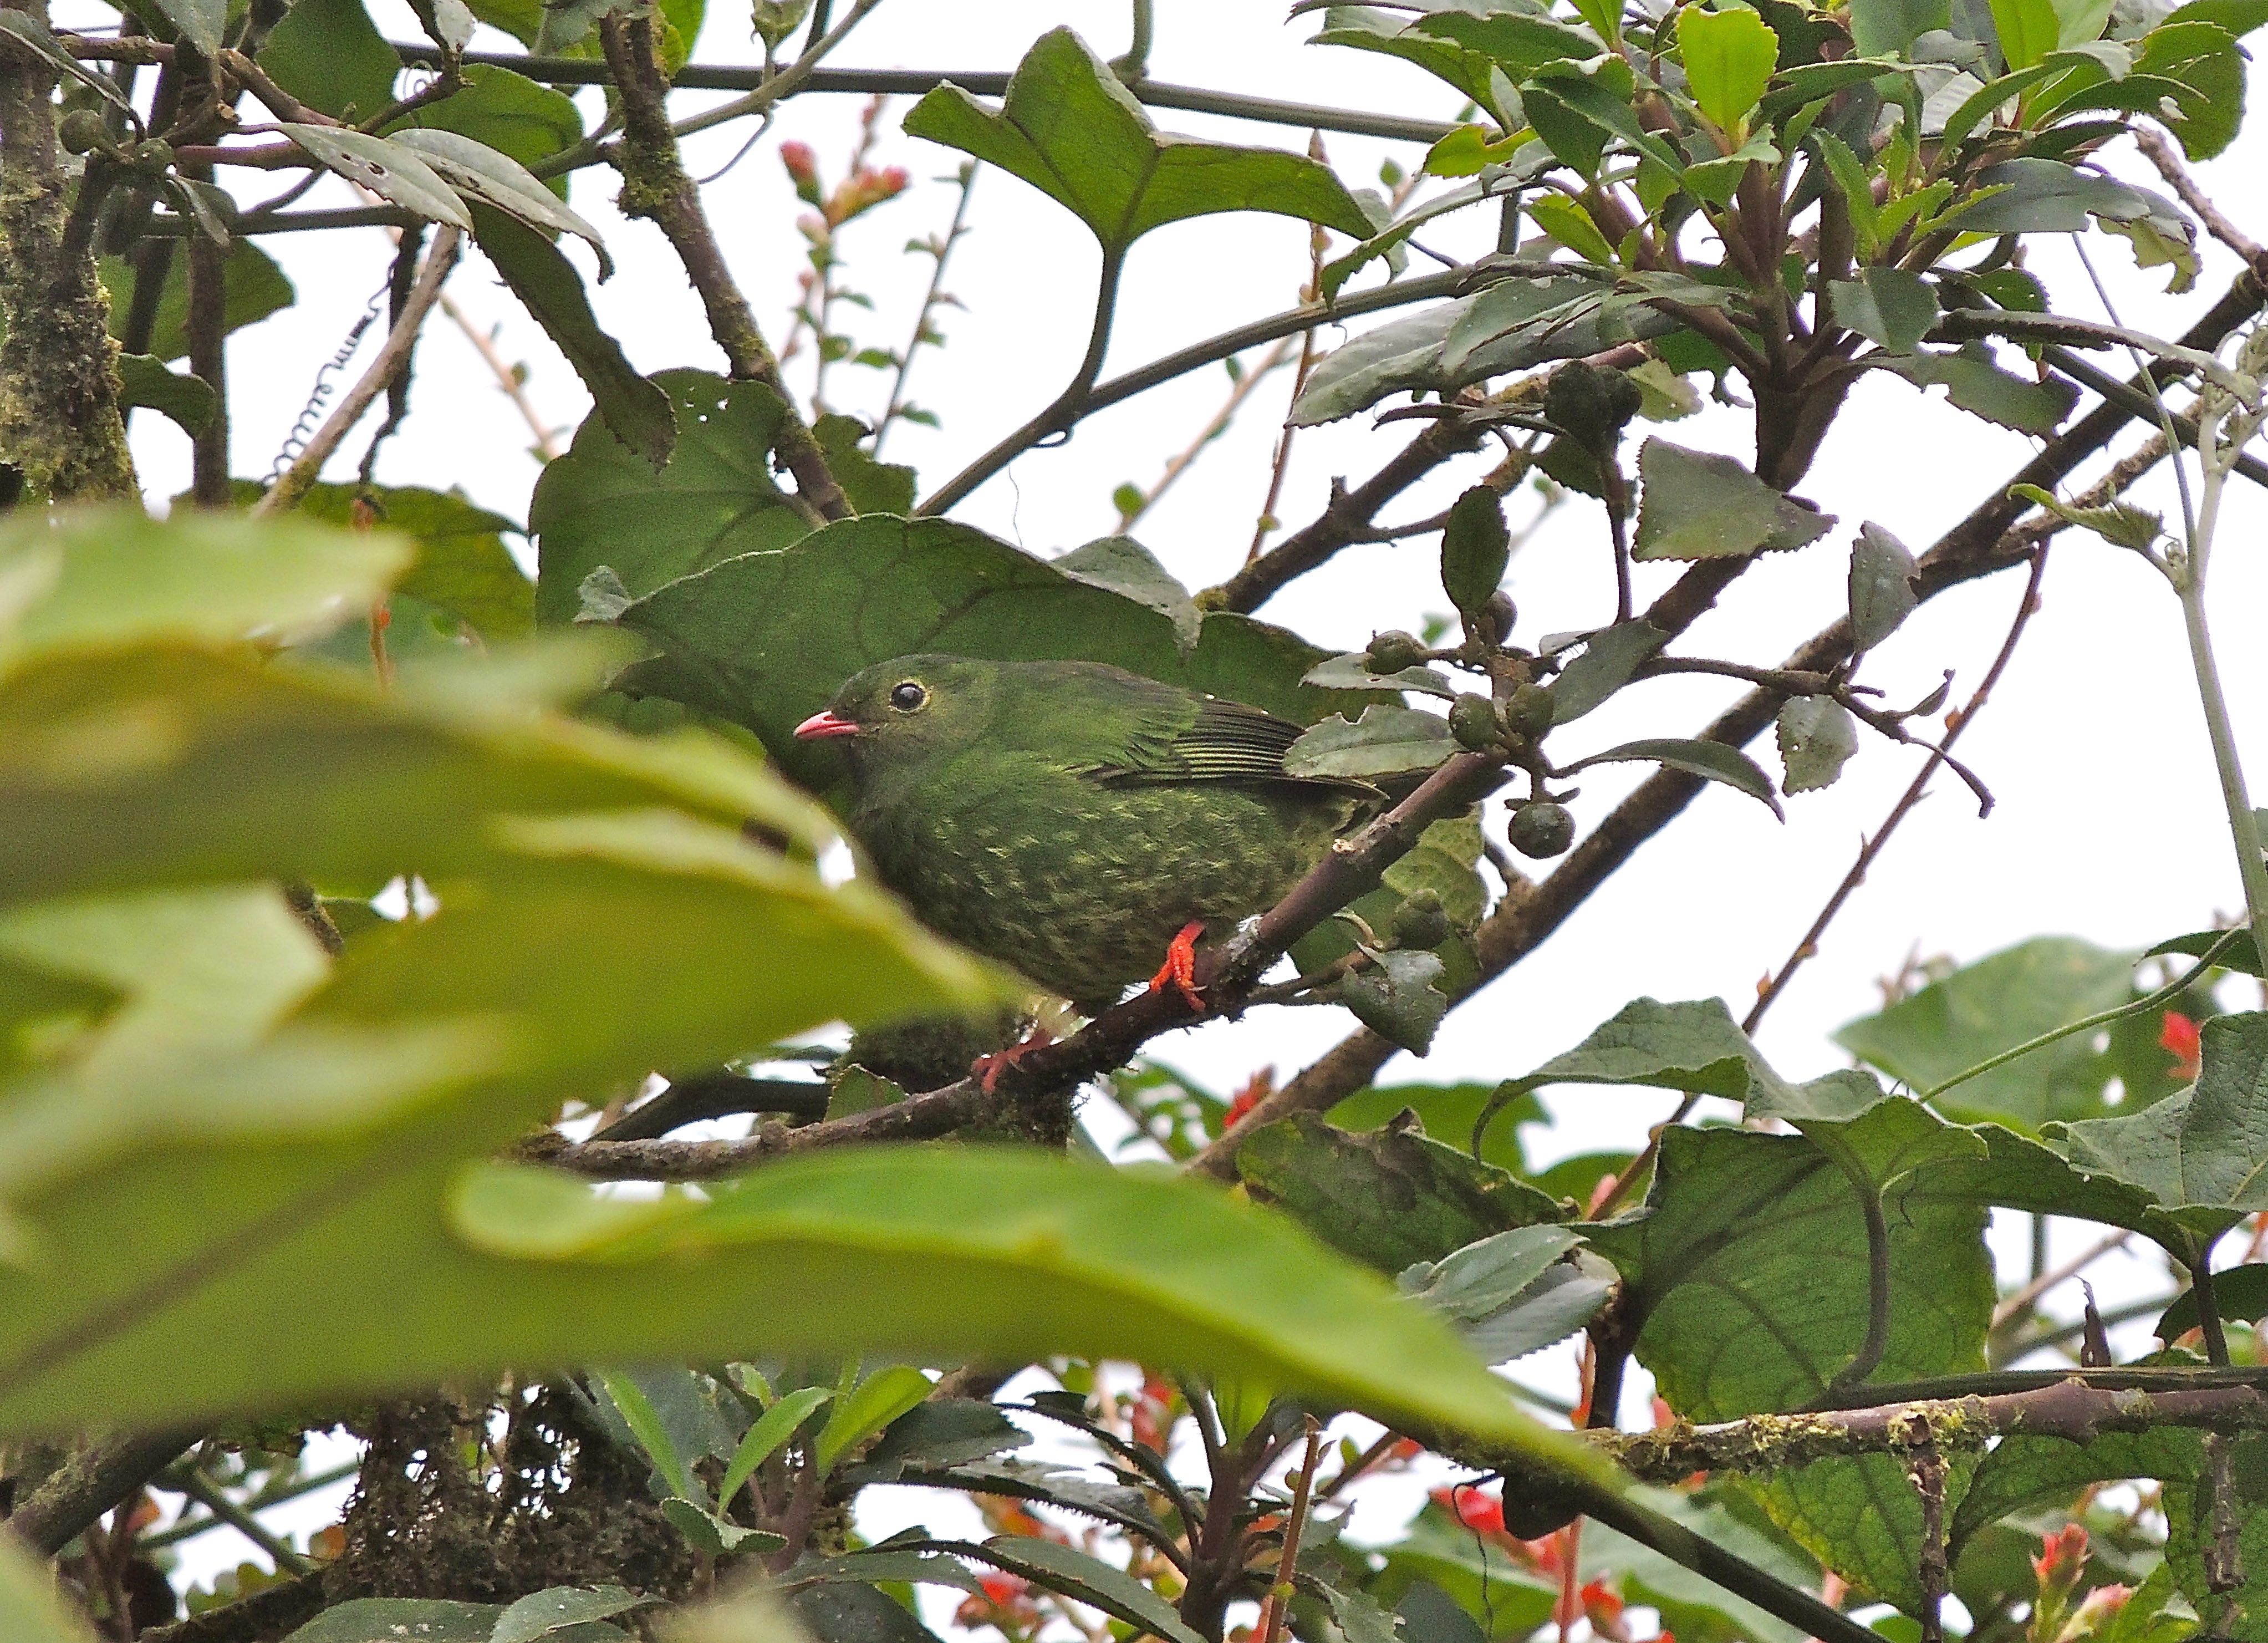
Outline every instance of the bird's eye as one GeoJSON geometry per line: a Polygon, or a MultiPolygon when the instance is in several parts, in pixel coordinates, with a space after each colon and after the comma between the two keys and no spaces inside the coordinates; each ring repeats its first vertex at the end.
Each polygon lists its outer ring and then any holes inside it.
{"type": "Polygon", "coordinates": [[[909,680],[898,684],[890,691],[889,701],[894,709],[902,712],[912,712],[925,705],[928,693],[919,682],[909,680]]]}

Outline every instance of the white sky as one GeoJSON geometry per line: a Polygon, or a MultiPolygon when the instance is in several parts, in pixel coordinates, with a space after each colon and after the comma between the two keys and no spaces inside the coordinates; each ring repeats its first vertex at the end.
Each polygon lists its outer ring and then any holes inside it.
{"type": "MultiPolygon", "coordinates": [[[[2237,910],[2242,900],[2173,597],[2147,567],[2074,532],[2054,550],[2042,609],[1990,711],[1960,745],[1999,799],[1985,822],[1956,780],[1941,778],[1761,1032],[1781,1072],[1806,1078],[1845,1063],[1827,1035],[1880,1004],[1875,982],[1912,952],[1970,960],[2038,933],[2139,947],[2237,910]]],[[[1749,799],[1713,786],[1543,948],[1448,1021],[1427,1060],[1396,1062],[1393,1079],[1500,1079],[1565,1048],[1632,997],[1723,997],[1742,1011],[1908,780],[1921,755],[1869,739],[1836,788],[1792,799],[1784,827],[1749,799]]],[[[1919,551],[2018,468],[2036,442],[1951,412],[1940,398],[1880,375],[1864,379],[1801,490],[1842,519],[1830,538],[1754,568],[1676,648],[1769,666],[1840,611],[1850,534],[1870,518],[1919,551]]],[[[1058,392],[1084,345],[1097,254],[1084,228],[1027,184],[988,171],[946,284],[966,306],[944,315],[949,347],[923,351],[912,392],[946,426],[894,430],[888,455],[918,464],[925,493],[1058,392]]],[[[1047,555],[1109,532],[1117,483],[1148,484],[1211,416],[1230,384],[1216,366],[1091,419],[1064,448],[1030,453],[965,503],[957,516],[1047,555]]],[[[1314,25],[1250,0],[1160,0],[1151,71],[1164,80],[1446,119],[1457,99],[1429,77],[1377,55],[1303,45],[1314,25]]],[[[1169,226],[1135,249],[1106,376],[1293,302],[1307,271],[1304,225],[1249,214],[1169,226]]],[[[327,359],[383,277],[392,242],[380,230],[265,239],[298,287],[298,305],[231,341],[235,473],[263,475],[327,359]]],[[[412,416],[379,462],[381,481],[461,487],[480,503],[522,519],[537,472],[525,427],[463,337],[437,320],[420,351],[412,416]]],[[[776,143],[801,137],[839,177],[864,99],[802,98],[706,197],[725,250],[769,335],[784,337],[803,247],[776,143]]],[[[1191,588],[1219,580],[1244,558],[1289,382],[1283,372],[1135,532],[1191,588]]],[[[1007,69],[1043,29],[1069,19],[1107,56],[1125,48],[1125,7],[995,0],[976,8],[890,0],[836,57],[839,65],[1007,69]]],[[[681,272],[655,229],[616,216],[610,171],[578,174],[572,203],[602,229],[620,268],[593,304],[640,370],[722,365],[681,272]]],[[[945,225],[958,155],[898,133],[894,103],[873,161],[909,166],[917,188],[845,232],[849,279],[878,309],[841,311],[860,343],[902,346],[930,265],[900,247],[945,225]]],[[[1353,549],[1262,613],[1337,648],[1443,608],[1430,542],[1353,549]]],[[[2268,788],[2268,651],[2254,637],[2268,586],[2259,496],[2237,481],[2214,564],[2213,603],[2228,692],[2259,788],[2268,788]]],[[[1934,600],[1867,663],[1863,679],[1911,702],[1950,666],[1962,702],[1999,644],[2021,585],[2011,574],[1934,600]]],[[[1574,497],[1513,566],[1522,638],[1607,620],[1613,595],[1597,505],[1574,497]]],[[[1227,1087],[1270,1062],[1288,1075],[1349,1028],[1342,1012],[1278,1010],[1157,1045],[1165,1058],[1227,1087]]],[[[549,422],[571,428],[588,407],[573,373],[475,253],[449,289],[530,372],[529,392],[549,422]]],[[[1299,436],[1279,514],[1293,528],[1318,512],[1332,475],[1365,478],[1411,434],[1363,416],[1299,436]]],[[[1693,734],[1734,691],[1692,679],[1634,689],[1565,737],[1575,753],[1639,735],[1693,734]]],[[[2171,337],[2228,284],[2235,260],[2212,245],[2196,296],[2159,298],[2118,239],[2088,239],[2127,323],[2171,337]]],[[[1629,1141],[1673,1102],[1646,1092],[1563,1094],[1546,1158],[1629,1141]]],[[[2256,129],[2199,174],[2239,221],[2268,236],[2267,144],[2256,129]]],[[[187,438],[147,412],[136,420],[135,452],[153,498],[187,487],[187,438]]],[[[1330,135],[1329,158],[1351,186],[1374,185],[1382,157],[1415,168],[1417,146],[1330,135]]],[[[1299,149],[1305,132],[1162,110],[1163,129],[1299,149]]],[[[1746,416],[1715,409],[1661,431],[1680,443],[1752,456],[1746,416]]],[[[1384,512],[1388,521],[1429,515],[1485,468],[1486,453],[1444,470],[1384,512]]],[[[2101,317],[2083,276],[2062,246],[2036,257],[2060,312],[2101,317]]],[[[752,61],[744,9],[716,7],[696,54],[706,63],[752,61]]],[[[887,378],[839,365],[829,379],[839,409],[878,412],[887,378]]],[[[1587,830],[1638,777],[1587,773],[1576,814],[1587,830]]],[[[696,175],[725,165],[747,132],[736,126],[688,145],[696,175]]],[[[1430,242],[1467,254],[1493,240],[1493,214],[1434,231],[1430,242]]],[[[2107,1302],[2147,1278],[2145,1265],[2107,1263],[2096,1282],[2107,1302]]],[[[372,15],[393,39],[417,37],[401,0],[374,0],[372,15]]],[[[2157,179],[2125,145],[2108,163],[2138,182],[2157,179]]],[[[351,204],[344,184],[325,183],[305,204],[351,204]]],[[[2058,1227],[2058,1253],[2085,1248],[2095,1231],[2058,1227]]],[[[1641,603],[1675,568],[1640,567],[1641,603]]],[[[374,418],[332,466],[348,475],[374,418]]],[[[266,196],[275,179],[247,173],[247,202],[266,196]]],[[[2021,1230],[1999,1227],[1995,1239],[2014,1257],[2021,1230]]]]}

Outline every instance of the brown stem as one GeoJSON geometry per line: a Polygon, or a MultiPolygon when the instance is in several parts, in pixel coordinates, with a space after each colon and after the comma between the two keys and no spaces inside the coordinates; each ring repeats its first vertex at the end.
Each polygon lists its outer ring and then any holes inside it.
{"type": "MultiPolygon", "coordinates": [[[[68,244],[68,188],[58,158],[51,95],[57,76],[46,62],[25,46],[0,44],[0,459],[19,470],[28,499],[132,498],[139,493],[118,404],[108,309],[89,247],[68,244]]],[[[48,21],[46,0],[27,0],[22,8],[43,25],[48,21]]]]}
{"type": "Polygon", "coordinates": [[[1322,1452],[1322,1429],[1312,1415],[1306,1421],[1306,1447],[1304,1462],[1296,1483],[1275,1578],[1264,1601],[1256,1633],[1257,1643],[1278,1643],[1293,1590],[1292,1578],[1314,1492],[1314,1480],[1322,1452]]]}
{"type": "Polygon", "coordinates": [[[313,1619],[326,1606],[323,1577],[320,1571],[261,1588],[246,1598],[203,1612],[177,1624],[144,1632],[140,1643],[246,1643],[278,1637],[313,1619]]]}
{"type": "Polygon", "coordinates": [[[1909,1475],[1916,1489],[1921,1508],[1921,1540],[1917,1573],[1923,1599],[1920,1617],[1921,1643],[1944,1643],[1945,1636],[1941,1612],[1948,1576],[1946,1526],[1947,1465],[1933,1440],[1918,1444],[1911,1457],[1909,1475]]]}
{"type": "Polygon", "coordinates": [[[646,18],[616,11],[600,19],[601,43],[619,91],[624,136],[609,154],[624,181],[618,203],[625,215],[652,220],[670,241],[704,306],[712,335],[725,356],[733,379],[763,382],[779,399],[784,409],[774,448],[796,481],[801,498],[824,521],[850,517],[854,511],[829,470],[821,447],[789,398],[774,357],[729,270],[705,214],[698,188],[684,168],[666,109],[666,85],[655,55],[652,24],[646,18]]]}

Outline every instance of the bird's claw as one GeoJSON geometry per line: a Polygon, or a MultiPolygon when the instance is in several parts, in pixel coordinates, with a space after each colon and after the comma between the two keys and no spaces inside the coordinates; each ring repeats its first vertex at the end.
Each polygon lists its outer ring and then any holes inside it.
{"type": "Polygon", "coordinates": [[[981,1088],[987,1095],[995,1093],[998,1081],[1004,1072],[1017,1065],[1024,1056],[1054,1043],[1054,1036],[1046,1028],[1035,1026],[1030,1034],[1020,1042],[999,1051],[978,1055],[971,1064],[970,1072],[979,1079],[981,1088]]]}
{"type": "Polygon", "coordinates": [[[1192,921],[1184,925],[1169,945],[1163,963],[1149,982],[1146,991],[1154,994],[1170,985],[1176,989],[1193,1012],[1202,1012],[1204,1006],[1195,980],[1195,947],[1206,925],[1201,921],[1192,921]]]}

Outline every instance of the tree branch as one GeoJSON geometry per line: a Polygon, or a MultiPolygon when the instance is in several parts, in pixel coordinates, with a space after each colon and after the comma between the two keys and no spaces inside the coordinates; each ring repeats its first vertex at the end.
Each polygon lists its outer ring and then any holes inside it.
{"type": "Polygon", "coordinates": [[[654,221],[675,250],[704,306],[712,335],[725,356],[732,378],[764,383],[778,398],[783,408],[774,449],[794,476],[802,502],[816,513],[815,522],[848,518],[854,512],[828,467],[824,454],[785,390],[777,363],[728,269],[706,216],[698,188],[685,169],[664,107],[667,89],[654,54],[651,20],[615,11],[600,19],[601,41],[620,95],[624,136],[610,152],[623,181],[619,203],[625,215],[654,221]]]}
{"type": "MultiPolygon", "coordinates": [[[[1477,975],[1472,988],[1452,1000],[1452,1008],[1535,950],[1643,844],[1666,827],[1705,785],[1701,778],[1665,770],[1646,779],[1528,895],[1499,905],[1476,932],[1477,975]]],[[[2130,417],[2122,408],[2108,403],[2096,407],[2053,439],[1923,556],[1915,588],[1918,600],[2025,560],[2058,524],[2043,519],[2015,528],[2021,505],[2009,497],[2007,485],[2030,483],[2050,489],[2103,448],[2130,417]]],[[[1303,1112],[1323,1112],[1370,1081],[1398,1047],[1363,1028],[1251,1109],[1241,1124],[1191,1160],[1189,1169],[1230,1179],[1241,1138],[1265,1124],[1303,1112]]],[[[1727,561],[1695,565],[1647,614],[1647,620],[1674,637],[1722,589],[1727,561]]],[[[2264,288],[2247,272],[2181,338],[2186,348],[2212,348],[2259,311],[2264,288]]],[[[1778,696],[1759,690],[1743,697],[1707,727],[1704,738],[1738,748],[1761,733],[1777,712],[1778,696]]],[[[1846,659],[1852,646],[1847,620],[1839,619],[1798,649],[1787,666],[1822,671],[1846,659]]]]}
{"type": "Polygon", "coordinates": [[[346,394],[293,462],[250,510],[252,517],[271,516],[291,509],[318,478],[324,464],[380,394],[385,393],[409,359],[424,320],[439,298],[443,285],[454,267],[460,251],[460,231],[446,225],[438,227],[415,288],[372,365],[346,394]]]}
{"type": "Polygon", "coordinates": [[[142,1488],[196,1441],[197,1434],[176,1431],[97,1440],[81,1449],[6,1518],[7,1527],[17,1537],[43,1557],[53,1556],[102,1516],[142,1488]]]}
{"type": "Polygon", "coordinates": [[[1207,995],[1204,1010],[1194,1013],[1174,989],[1145,991],[1108,1010],[1069,1038],[1026,1052],[990,1092],[974,1077],[857,1115],[794,1129],[773,1124],[740,1140],[695,1142],[657,1140],[571,1142],[551,1131],[522,1142],[514,1156],[600,1179],[696,1180],[728,1175],[773,1157],[843,1145],[937,1138],[966,1128],[1006,1124],[1037,1102],[1060,1094],[1088,1079],[1124,1065],[1145,1042],[1163,1032],[1241,1012],[1263,970],[1335,910],[1376,886],[1386,868],[1409,851],[1432,821],[1463,811],[1507,778],[1503,766],[1481,755],[1463,753],[1440,765],[1406,799],[1351,837],[1341,839],[1248,933],[1198,955],[1197,984],[1207,995]]]}

